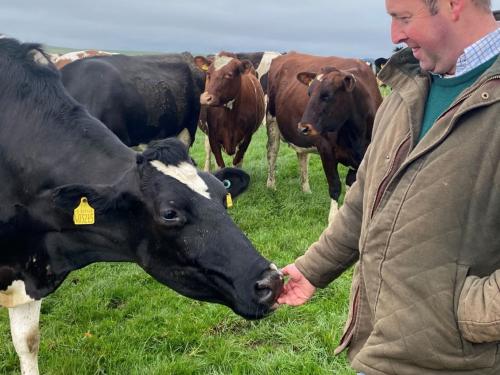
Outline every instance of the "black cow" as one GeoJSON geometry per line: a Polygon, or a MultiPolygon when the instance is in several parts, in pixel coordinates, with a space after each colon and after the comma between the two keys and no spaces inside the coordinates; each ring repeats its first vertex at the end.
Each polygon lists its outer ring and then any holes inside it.
{"type": "Polygon", "coordinates": [[[110,131],[81,105],[68,95],[61,82],[59,72],[37,44],[21,44],[15,39],[0,39],[0,196],[0,305],[9,308],[13,341],[21,362],[22,373],[38,374],[37,358],[39,337],[38,328],[41,299],[54,291],[71,271],[99,261],[124,261],[135,262],[156,279],[185,296],[226,305],[245,318],[258,319],[270,313],[282,288],[281,277],[275,266],[258,254],[250,242],[231,220],[224,207],[226,192],[221,182],[211,175],[197,170],[188,155],[186,147],[176,139],[167,140],[159,147],[153,147],[140,154],[127,147],[110,131]]]}
{"type": "Polygon", "coordinates": [[[71,95],[82,104],[86,106],[91,114],[100,120],[109,128],[128,146],[133,146],[150,141],[177,135],[187,128],[190,145],[194,140],[200,110],[199,97],[204,87],[204,76],[193,64],[193,57],[188,53],[147,56],[129,56],[123,55],[99,56],[78,60],[66,65],[61,71],[63,83],[71,95]]]}

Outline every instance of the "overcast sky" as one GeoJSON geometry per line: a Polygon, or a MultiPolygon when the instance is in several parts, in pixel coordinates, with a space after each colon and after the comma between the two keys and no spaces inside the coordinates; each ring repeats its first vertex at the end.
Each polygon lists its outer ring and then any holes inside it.
{"type": "MultiPolygon", "coordinates": [[[[391,42],[389,32],[390,20],[382,0],[318,0],[309,2],[302,0],[252,0],[248,1],[208,0],[145,0],[137,1],[115,0],[83,0],[75,2],[70,0],[5,0],[0,3],[0,32],[27,42],[39,42],[46,45],[79,49],[121,50],[128,51],[213,53],[222,50],[238,52],[261,51],[285,51],[294,50],[313,54],[352,57],[376,57],[389,55],[394,47],[391,42]]],[[[492,0],[493,9],[500,9],[500,0],[492,0]]]]}

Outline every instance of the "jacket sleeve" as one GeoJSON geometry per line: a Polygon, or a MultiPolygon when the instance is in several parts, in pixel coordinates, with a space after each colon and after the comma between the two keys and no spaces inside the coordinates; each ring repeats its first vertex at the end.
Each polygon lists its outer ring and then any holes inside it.
{"type": "Polygon", "coordinates": [[[356,181],[349,190],[345,197],[343,204],[329,225],[323,232],[317,241],[311,245],[304,255],[298,258],[295,262],[296,266],[307,279],[316,287],[325,287],[356,261],[359,256],[358,246],[361,227],[362,215],[365,161],[369,152],[369,148],[358,170],[356,181]]]}
{"type": "Polygon", "coordinates": [[[480,343],[500,341],[500,270],[496,270],[492,275],[481,278],[477,276],[467,276],[459,298],[457,315],[458,319],[458,324],[463,337],[467,340],[474,343],[480,343]]]}

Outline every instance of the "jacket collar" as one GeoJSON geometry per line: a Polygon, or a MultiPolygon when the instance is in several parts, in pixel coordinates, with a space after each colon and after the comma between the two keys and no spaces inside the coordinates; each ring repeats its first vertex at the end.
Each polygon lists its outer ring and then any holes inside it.
{"type": "MultiPolygon", "coordinates": [[[[418,60],[413,55],[411,49],[407,47],[402,50],[395,53],[389,60],[381,70],[378,75],[378,78],[383,82],[396,90],[403,88],[408,79],[429,78],[429,73],[421,70],[418,60]]],[[[500,59],[499,56],[493,65],[481,76],[477,83],[480,84],[485,79],[490,79],[491,77],[500,75],[500,59]]],[[[475,87],[476,85],[471,86],[475,87]]]]}

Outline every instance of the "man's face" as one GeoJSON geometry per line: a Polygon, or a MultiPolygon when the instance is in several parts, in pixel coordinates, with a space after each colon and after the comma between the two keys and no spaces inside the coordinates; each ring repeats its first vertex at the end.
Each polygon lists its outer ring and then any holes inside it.
{"type": "Polygon", "coordinates": [[[442,74],[454,72],[457,56],[452,52],[453,43],[449,40],[451,23],[447,13],[442,8],[446,6],[446,1],[438,1],[438,14],[432,15],[423,0],[386,0],[386,7],[388,14],[392,17],[391,30],[391,36],[392,42],[396,44],[405,43],[408,47],[412,48],[413,55],[418,59],[421,67],[424,70],[442,74]]]}

